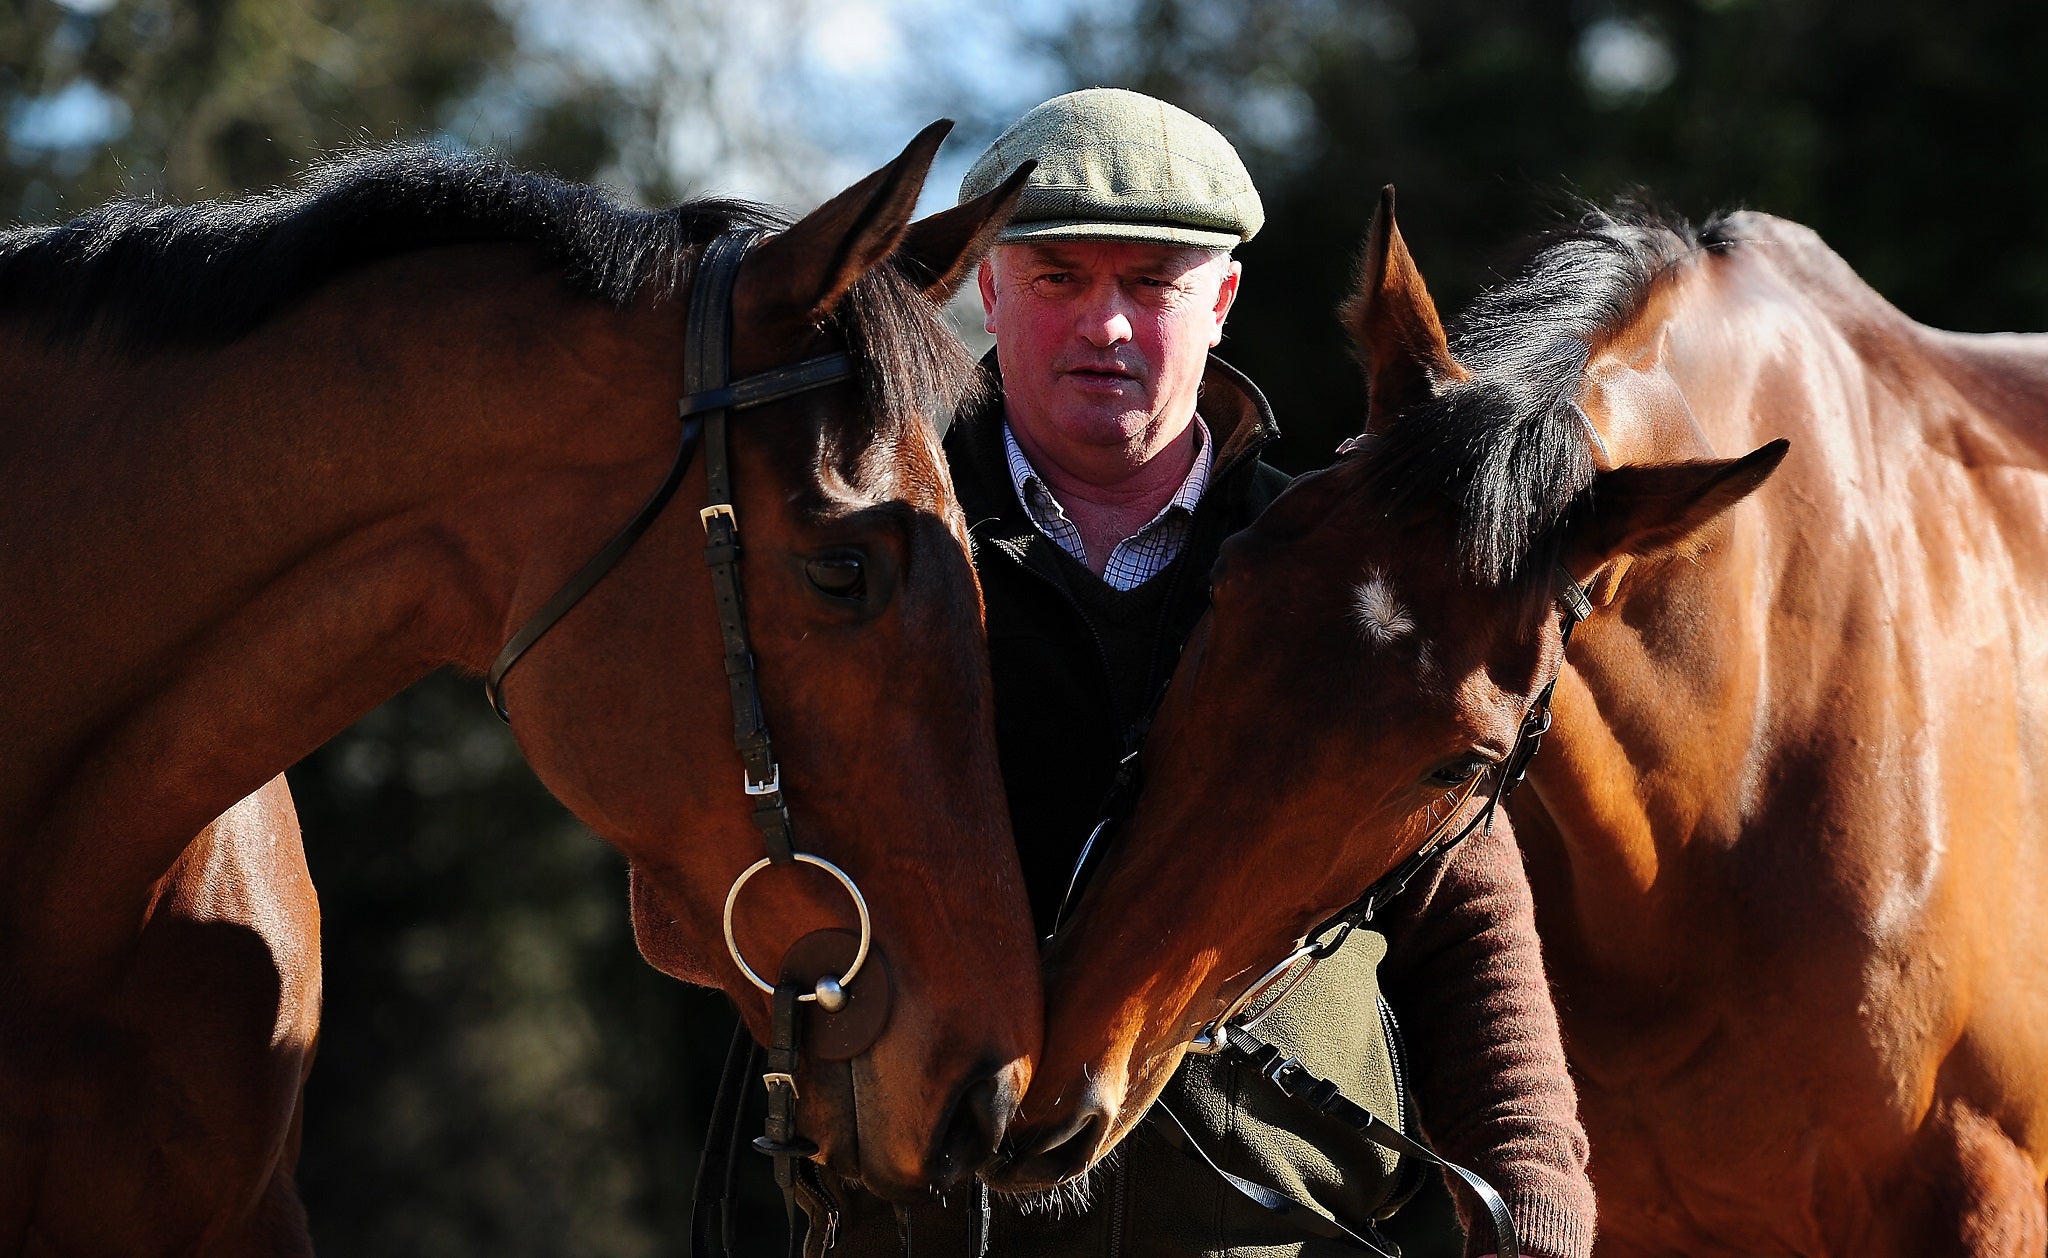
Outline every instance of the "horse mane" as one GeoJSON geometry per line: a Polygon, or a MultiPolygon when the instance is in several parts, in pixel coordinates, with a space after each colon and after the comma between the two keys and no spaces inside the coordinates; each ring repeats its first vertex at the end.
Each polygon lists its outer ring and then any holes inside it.
{"type": "Polygon", "coordinates": [[[1447,495],[1453,505],[1457,546],[1455,563],[1468,578],[1498,586],[1515,584],[1533,572],[1546,590],[1570,507],[1594,477],[1589,435],[1571,405],[1594,349],[1639,315],[1658,277],[1691,257],[1729,248],[1737,241],[1726,217],[1717,216],[1698,228],[1675,216],[1632,203],[1610,208],[1584,206],[1577,221],[1538,237],[1510,278],[1482,292],[1447,330],[1453,353],[1472,375],[1393,417],[1371,444],[1362,468],[1371,496],[1391,510],[1423,509],[1447,495]]]}
{"type": "MultiPolygon", "coordinates": [[[[490,156],[403,145],[355,151],[315,164],[291,188],[182,206],[136,199],[112,201],[64,223],[0,230],[0,313],[29,316],[59,339],[103,334],[138,351],[223,344],[245,335],[338,276],[407,253],[447,245],[508,242],[536,247],[575,292],[622,308],[651,288],[663,299],[684,290],[698,246],[731,227],[785,228],[792,220],[780,210],[737,199],[707,197],[656,211],[629,206],[605,189],[520,170],[490,156]]],[[[940,414],[977,379],[973,362],[918,288],[889,265],[858,280],[836,318],[862,374],[870,414],[878,424],[940,414]]]]}

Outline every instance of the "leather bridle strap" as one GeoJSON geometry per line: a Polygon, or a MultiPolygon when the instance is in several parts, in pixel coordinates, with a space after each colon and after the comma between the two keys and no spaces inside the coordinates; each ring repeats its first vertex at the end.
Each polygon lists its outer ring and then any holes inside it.
{"type": "Polygon", "coordinates": [[[614,567],[660,514],[676,490],[693,459],[699,436],[698,425],[686,426],[668,475],[635,515],[511,637],[495,659],[486,677],[485,691],[494,712],[509,725],[510,719],[501,688],[505,676],[526,651],[560,620],[614,567]]]}
{"type": "Polygon", "coordinates": [[[701,259],[702,277],[692,293],[684,387],[689,391],[680,406],[699,406],[703,425],[707,505],[700,514],[706,534],[705,558],[712,580],[733,717],[733,739],[744,766],[743,789],[754,801],[753,821],[761,833],[771,862],[787,865],[795,859],[789,820],[762,706],[741,589],[739,529],[733,499],[727,429],[735,390],[728,383],[731,319],[729,293],[754,233],[736,232],[722,235],[707,245],[701,259]]]}
{"type": "MultiPolygon", "coordinates": [[[[1554,676],[1532,702],[1483,808],[1450,838],[1429,841],[1376,881],[1353,902],[1318,924],[1294,953],[1198,1036],[1190,1051],[1221,1055],[1250,1066],[1286,1097],[1339,1122],[1377,1145],[1440,1167],[1456,1175],[1480,1201],[1492,1220],[1496,1254],[1509,1258],[1520,1255],[1512,1219],[1500,1194],[1476,1173],[1447,1160],[1344,1095],[1336,1083],[1316,1077],[1297,1058],[1286,1055],[1250,1030],[1318,963],[1339,949],[1355,929],[1368,922],[1424,869],[1437,862],[1482,826],[1490,833],[1492,820],[1513,790],[1522,781],[1552,722],[1550,707],[1556,681],[1554,676]],[[1286,982],[1261,1010],[1239,1017],[1266,982],[1286,982]]],[[[1369,1239],[1315,1206],[1226,1171],[1196,1140],[1169,1108],[1154,1107],[1164,1118],[1153,1126],[1171,1144],[1208,1167],[1247,1200],[1312,1235],[1348,1244],[1383,1258],[1393,1258],[1376,1233],[1369,1239]]],[[[1562,614],[1560,662],[1576,625],[1589,617],[1593,608],[1583,588],[1560,567],[1552,577],[1562,614]]]]}
{"type": "MultiPolygon", "coordinates": [[[[821,355],[735,381],[729,381],[733,295],[741,265],[761,231],[745,227],[723,233],[704,245],[696,260],[685,323],[684,393],[677,406],[683,429],[669,472],[645,505],[506,643],[488,672],[485,689],[495,712],[509,722],[501,685],[512,666],[607,574],[647,530],[672,498],[701,445],[704,451],[708,504],[701,513],[732,708],[734,743],[743,764],[743,789],[754,801],[753,821],[762,835],[768,858],[740,874],[728,893],[725,909],[727,944],[742,972],[762,985],[740,956],[731,925],[735,898],[760,866],[807,862],[825,869],[843,884],[862,918],[861,951],[839,981],[821,981],[813,992],[787,981],[773,988],[772,1034],[762,1078],[769,1098],[765,1132],[752,1145],[775,1160],[775,1177],[784,1194],[793,1253],[805,1243],[795,1221],[800,1206],[827,1219],[823,1246],[833,1243],[837,1214],[821,1184],[805,1179],[805,1166],[819,1148],[797,1133],[795,1077],[800,1043],[799,1002],[836,998],[868,954],[868,911],[855,884],[828,861],[796,851],[760,697],[740,582],[740,548],[729,457],[728,424],[732,412],[852,378],[853,362],[845,352],[821,355]]],[[[697,1253],[730,1252],[732,1241],[731,1186],[741,1099],[732,1082],[753,1072],[756,1052],[736,1039],[728,1060],[699,1177],[692,1238],[697,1253]]]]}
{"type": "Polygon", "coordinates": [[[685,395],[678,404],[679,416],[684,422],[676,454],[665,479],[634,516],[515,633],[497,655],[486,677],[486,692],[495,713],[510,723],[502,691],[504,677],[528,649],[560,621],[626,554],[664,510],[690,466],[708,427],[703,415],[721,418],[717,459],[725,484],[711,491],[711,500],[730,509],[731,497],[724,445],[723,418],[729,409],[745,409],[852,377],[854,364],[845,352],[821,355],[728,383],[732,288],[747,248],[760,233],[755,229],[740,229],[713,239],[699,253],[690,295],[685,336],[685,395]]]}
{"type": "Polygon", "coordinates": [[[735,1185],[742,1139],[740,1133],[746,1089],[761,1071],[761,1051],[741,1021],[729,1045],[712,1108],[693,1193],[692,1254],[702,1258],[733,1253],[738,1203],[735,1185]]]}
{"type": "MultiPolygon", "coordinates": [[[[1523,780],[1552,723],[1551,703],[1556,683],[1555,675],[1536,697],[1522,720],[1515,742],[1501,768],[1484,807],[1450,838],[1421,847],[1379,878],[1354,901],[1317,925],[1305,938],[1316,939],[1333,930],[1338,932],[1319,953],[1325,955],[1340,945],[1350,930],[1369,921],[1424,869],[1444,857],[1479,828],[1490,834],[1494,818],[1523,780]]],[[[1553,570],[1553,589],[1562,613],[1560,667],[1576,625],[1590,617],[1593,607],[1584,589],[1561,567],[1553,570]]]]}

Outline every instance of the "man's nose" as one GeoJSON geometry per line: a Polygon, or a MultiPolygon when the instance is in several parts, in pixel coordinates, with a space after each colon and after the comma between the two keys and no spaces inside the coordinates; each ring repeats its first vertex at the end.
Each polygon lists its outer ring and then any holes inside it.
{"type": "Polygon", "coordinates": [[[1113,298],[1093,303],[1080,320],[1080,332],[1095,348],[1104,349],[1132,340],[1132,324],[1120,302],[1113,298]]]}

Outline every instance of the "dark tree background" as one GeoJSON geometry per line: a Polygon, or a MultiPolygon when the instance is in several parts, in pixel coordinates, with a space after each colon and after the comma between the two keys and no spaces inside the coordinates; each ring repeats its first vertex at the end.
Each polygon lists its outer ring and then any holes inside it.
{"type": "MultiPolygon", "coordinates": [[[[1918,318],[1962,330],[2048,328],[2048,5],[2020,0],[1127,0],[1082,9],[1048,42],[1011,51],[1043,72],[1047,92],[1101,82],[1149,90],[1213,120],[1240,144],[1268,204],[1268,230],[1242,251],[1248,277],[1224,352],[1267,387],[1289,434],[1279,460],[1296,470],[1319,464],[1362,417],[1363,394],[1332,315],[1382,183],[1399,185],[1402,225],[1441,304],[1453,311],[1512,258],[1513,243],[1583,198],[1639,194],[1692,218],[1744,205],[1812,224],[1876,287],[1918,318]]],[[[326,1013],[300,1175],[320,1245],[334,1255],[637,1255],[681,1250],[697,1136],[728,1017],[722,998],[683,989],[640,962],[629,937],[621,862],[546,798],[470,680],[437,675],[383,707],[292,771],[325,918],[326,1013]]],[[[843,145],[860,107],[803,122],[803,74],[785,84],[798,104],[774,117],[738,106],[720,79],[779,58],[827,8],[810,0],[756,0],[751,27],[718,0],[619,0],[618,65],[602,73],[546,37],[547,22],[594,22],[571,0],[10,0],[0,11],[0,217],[44,222],[116,194],[184,198],[268,187],[335,146],[400,137],[496,148],[521,162],[617,183],[653,201],[695,189],[736,152],[802,183],[819,148],[843,145]]],[[[945,37],[970,0],[900,0],[907,50],[860,99],[969,119],[954,145],[972,154],[1001,124],[1018,76],[945,37]]],[[[909,129],[884,138],[865,166],[888,157],[909,129]]]]}
{"type": "Polygon", "coordinates": [[[1077,27],[1061,49],[1081,81],[1126,84],[1172,100],[1215,122],[1238,141],[1267,205],[1269,229],[1240,252],[1248,274],[1224,352],[1269,390],[1288,439],[1281,459],[1295,470],[1318,465],[1362,417],[1362,393],[1332,317],[1382,184],[1397,184],[1403,232],[1447,315],[1513,258],[1515,244],[1570,209],[1571,199],[1637,195],[1696,221],[1719,209],[1761,209],[1812,225],[1876,288],[1918,319],[1965,331],[2048,328],[2048,95],[2037,87],[2048,68],[2048,6],[2003,0],[1924,4],[1908,0],[1273,0],[1240,5],[1204,0],[1139,0],[1131,19],[1077,27]]]}

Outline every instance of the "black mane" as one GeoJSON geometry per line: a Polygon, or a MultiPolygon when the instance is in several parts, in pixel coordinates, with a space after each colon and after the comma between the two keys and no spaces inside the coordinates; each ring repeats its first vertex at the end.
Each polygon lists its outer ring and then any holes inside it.
{"type": "Polygon", "coordinates": [[[1572,501],[1593,481],[1590,436],[1571,406],[1594,346],[1639,314],[1657,277],[1685,259],[1735,243],[1721,217],[1696,229],[1686,221],[1635,206],[1611,210],[1588,208],[1578,222],[1539,238],[1526,261],[1507,281],[1482,293],[1448,330],[1454,354],[1473,376],[1400,415],[1370,447],[1365,474],[1388,509],[1420,508],[1439,494],[1454,502],[1460,568],[1472,579],[1502,586],[1550,569],[1572,501]]]}
{"type": "Polygon", "coordinates": [[[405,146],[353,153],[310,168],[296,186],[264,194],[183,205],[137,200],[112,201],[66,223],[0,232],[0,310],[33,315],[60,336],[104,326],[133,348],[220,343],[241,336],[339,274],[399,255],[444,244],[499,242],[532,244],[560,266],[574,289],[617,305],[628,303],[650,282],[674,289],[693,246],[734,225],[780,226],[772,211],[735,201],[703,201],[657,212],[626,207],[604,190],[518,170],[486,157],[405,146]]]}
{"type": "MultiPolygon", "coordinates": [[[[143,350],[227,343],[251,331],[337,276],[389,258],[437,246],[500,242],[532,245],[559,267],[573,291],[622,307],[651,287],[662,297],[682,290],[698,245],[735,226],[782,228],[790,221],[778,210],[738,200],[702,199],[659,211],[628,207],[606,190],[512,168],[493,158],[415,145],[352,153],[312,167],[294,188],[185,206],[127,199],[103,205],[66,223],[0,231],[0,313],[29,316],[59,338],[105,333],[127,348],[143,350]]],[[[891,267],[879,267],[858,282],[838,318],[851,349],[865,365],[862,376],[875,423],[933,412],[973,381],[973,365],[929,303],[891,267]]]]}

